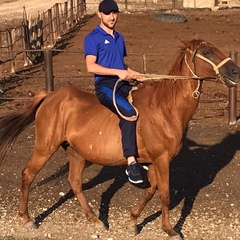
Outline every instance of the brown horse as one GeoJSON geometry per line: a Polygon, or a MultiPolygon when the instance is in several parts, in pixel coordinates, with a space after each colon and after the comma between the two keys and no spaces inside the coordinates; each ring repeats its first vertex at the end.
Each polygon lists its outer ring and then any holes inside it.
{"type": "MultiPolygon", "coordinates": [[[[88,220],[97,226],[102,224],[89,205],[82,191],[82,176],[86,159],[93,163],[103,165],[114,166],[127,165],[127,160],[123,158],[121,144],[121,136],[118,124],[118,117],[100,104],[94,94],[83,91],[77,87],[66,87],[50,93],[41,92],[35,96],[29,107],[19,112],[0,118],[0,163],[6,157],[11,145],[21,132],[35,119],[36,131],[36,141],[33,155],[22,173],[22,182],[20,200],[19,213],[26,227],[34,227],[34,223],[28,214],[28,206],[29,188],[37,174],[63,143],[68,143],[66,149],[70,164],[68,181],[82,208],[88,220]]],[[[229,87],[235,86],[239,78],[239,68],[216,47],[212,44],[199,39],[195,39],[190,41],[186,41],[176,56],[176,60],[169,73],[175,77],[156,82],[149,80],[138,85],[137,91],[133,92],[134,104],[140,114],[137,123],[137,142],[139,154],[139,163],[149,163],[148,178],[150,185],[146,190],[143,197],[131,211],[129,226],[136,230],[137,219],[149,200],[150,200],[158,188],[162,211],[162,229],[173,239],[181,239],[180,235],[174,231],[169,219],[169,170],[170,162],[176,154],[180,151],[183,134],[198,105],[202,83],[204,79],[219,79],[229,87]],[[187,76],[184,80],[175,76],[187,76]]]]}

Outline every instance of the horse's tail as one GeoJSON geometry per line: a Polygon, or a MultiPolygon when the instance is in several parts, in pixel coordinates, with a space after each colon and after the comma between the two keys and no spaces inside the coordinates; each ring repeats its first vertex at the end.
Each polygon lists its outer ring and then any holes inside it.
{"type": "Polygon", "coordinates": [[[24,109],[20,111],[12,113],[6,116],[0,118],[0,166],[4,161],[5,159],[7,154],[10,150],[12,145],[17,138],[23,130],[31,124],[35,119],[35,114],[37,110],[45,98],[46,98],[47,94],[46,92],[41,91],[35,96],[30,104],[24,109]]]}

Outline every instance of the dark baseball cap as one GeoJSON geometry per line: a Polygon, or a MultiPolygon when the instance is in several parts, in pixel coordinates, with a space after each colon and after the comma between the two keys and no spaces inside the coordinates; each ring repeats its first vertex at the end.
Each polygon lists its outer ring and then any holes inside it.
{"type": "Polygon", "coordinates": [[[103,0],[99,5],[99,12],[103,12],[104,14],[108,14],[112,12],[119,12],[119,9],[117,3],[113,0],[103,0]]]}

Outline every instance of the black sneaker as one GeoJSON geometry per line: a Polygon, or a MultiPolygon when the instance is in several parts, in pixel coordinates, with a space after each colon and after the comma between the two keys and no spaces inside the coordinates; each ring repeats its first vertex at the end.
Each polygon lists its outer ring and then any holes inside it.
{"type": "Polygon", "coordinates": [[[129,181],[136,184],[144,182],[143,181],[143,180],[139,170],[139,166],[137,162],[133,162],[127,166],[126,173],[128,176],[129,181]]]}

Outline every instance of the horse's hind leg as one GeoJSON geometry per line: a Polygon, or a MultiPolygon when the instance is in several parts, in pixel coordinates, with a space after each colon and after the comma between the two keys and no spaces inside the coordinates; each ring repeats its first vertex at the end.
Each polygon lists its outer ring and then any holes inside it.
{"type": "Polygon", "coordinates": [[[134,234],[138,234],[138,230],[136,226],[137,224],[137,220],[143,210],[147,204],[152,198],[154,195],[156,191],[157,185],[156,177],[154,167],[153,165],[150,165],[148,171],[148,180],[150,184],[150,187],[145,190],[143,199],[142,199],[133,207],[131,211],[131,215],[129,223],[128,230],[133,232],[134,234]]]}
{"type": "Polygon", "coordinates": [[[106,229],[105,228],[104,224],[99,220],[88,203],[83,193],[82,186],[82,177],[85,166],[85,159],[78,154],[75,150],[70,147],[68,147],[67,152],[70,161],[69,168],[69,175],[68,179],[69,183],[83,210],[87,219],[97,227],[106,229]]]}
{"type": "Polygon", "coordinates": [[[33,155],[31,159],[28,163],[27,165],[22,172],[22,183],[20,196],[19,209],[19,214],[23,221],[24,226],[28,228],[35,228],[37,227],[32,220],[29,215],[28,210],[28,204],[29,190],[32,183],[38,172],[42,169],[45,164],[50,158],[52,155],[57,149],[57,147],[50,152],[50,149],[49,151],[45,150],[44,151],[39,149],[40,148],[35,147],[35,149],[33,155]]]}

